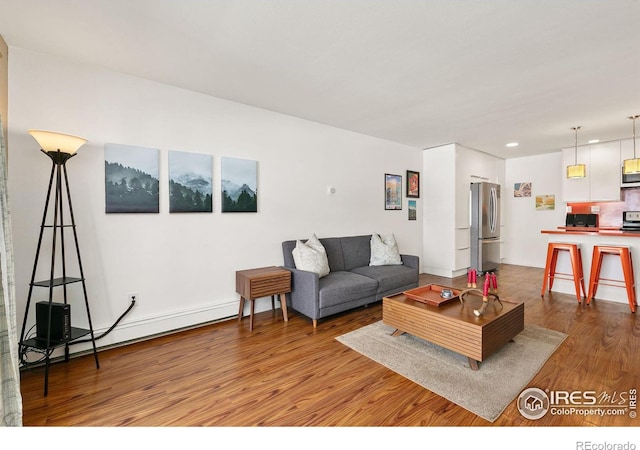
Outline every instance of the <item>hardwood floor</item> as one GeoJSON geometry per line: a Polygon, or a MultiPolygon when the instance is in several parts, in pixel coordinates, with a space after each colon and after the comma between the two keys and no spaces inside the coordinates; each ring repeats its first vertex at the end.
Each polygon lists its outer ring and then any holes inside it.
{"type": "MultiPolygon", "coordinates": [[[[547,415],[536,421],[527,420],[519,413],[514,400],[493,424],[438,396],[348,348],[334,339],[339,335],[380,320],[382,316],[381,302],[319,321],[317,329],[313,329],[310,320],[289,309],[289,323],[283,323],[280,313],[264,312],[256,315],[253,332],[249,332],[249,321],[231,320],[99,352],[101,369],[96,370],[92,355],[77,357],[51,366],[48,397],[43,397],[43,373],[23,371],[21,385],[23,400],[23,423],[28,426],[406,426],[639,426],[640,420],[622,416],[547,415]]],[[[640,324],[627,305],[597,300],[589,306],[578,304],[573,295],[547,294],[541,300],[542,269],[505,265],[498,272],[499,296],[525,302],[525,322],[564,332],[570,335],[530,383],[531,387],[563,391],[586,390],[613,394],[640,388],[640,324]]],[[[466,276],[452,279],[421,275],[421,284],[437,283],[466,288],[466,276]]]]}

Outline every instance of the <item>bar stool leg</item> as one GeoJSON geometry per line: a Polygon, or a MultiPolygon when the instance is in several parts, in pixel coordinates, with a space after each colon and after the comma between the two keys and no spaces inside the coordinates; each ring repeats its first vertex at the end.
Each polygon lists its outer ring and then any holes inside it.
{"type": "Polygon", "coordinates": [[[594,246],[593,252],[591,269],[589,283],[589,289],[586,304],[589,305],[591,301],[595,296],[597,290],[599,278],[603,255],[598,246],[594,246]]]}
{"type": "Polygon", "coordinates": [[[633,267],[632,263],[631,254],[628,248],[623,248],[621,256],[622,266],[627,294],[629,305],[632,312],[635,313],[636,311],[636,302],[635,287],[633,267]]]}
{"type": "Polygon", "coordinates": [[[587,295],[587,290],[585,287],[585,281],[583,267],[582,261],[581,250],[582,249],[578,248],[578,256],[579,270],[579,274],[581,274],[580,283],[581,283],[582,293],[584,297],[585,299],[587,295]]]}
{"type": "Polygon", "coordinates": [[[584,287],[584,283],[582,274],[580,270],[581,266],[581,260],[579,251],[576,247],[571,247],[569,251],[570,251],[570,255],[574,281],[575,290],[578,303],[581,303],[582,299],[582,295],[585,291],[584,287]]]}
{"type": "MultiPolygon", "coordinates": [[[[544,276],[543,281],[541,292],[541,296],[543,297],[547,288],[548,281],[552,275],[551,275],[555,270],[555,263],[552,269],[552,263],[554,260],[554,258],[557,254],[553,248],[551,243],[549,243],[548,246],[547,256],[546,260],[544,276]]],[[[552,288],[549,286],[549,290],[552,288]]]]}

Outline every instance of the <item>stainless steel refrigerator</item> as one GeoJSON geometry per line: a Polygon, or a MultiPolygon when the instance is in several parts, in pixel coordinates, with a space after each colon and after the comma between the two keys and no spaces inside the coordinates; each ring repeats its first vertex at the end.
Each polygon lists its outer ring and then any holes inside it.
{"type": "Polygon", "coordinates": [[[471,254],[470,266],[480,273],[496,270],[500,263],[500,185],[486,182],[471,183],[471,230],[470,234],[471,254]]]}

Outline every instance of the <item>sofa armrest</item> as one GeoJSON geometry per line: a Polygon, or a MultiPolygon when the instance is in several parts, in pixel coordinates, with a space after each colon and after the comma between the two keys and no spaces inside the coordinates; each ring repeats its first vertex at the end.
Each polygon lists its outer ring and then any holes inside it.
{"type": "Polygon", "coordinates": [[[414,255],[411,255],[401,254],[401,259],[403,263],[403,265],[417,269],[419,273],[420,268],[419,267],[419,257],[414,255]]]}
{"type": "Polygon", "coordinates": [[[312,319],[319,319],[319,275],[313,272],[300,270],[294,268],[284,267],[291,272],[291,292],[287,295],[290,300],[290,304],[293,309],[312,319]]]}

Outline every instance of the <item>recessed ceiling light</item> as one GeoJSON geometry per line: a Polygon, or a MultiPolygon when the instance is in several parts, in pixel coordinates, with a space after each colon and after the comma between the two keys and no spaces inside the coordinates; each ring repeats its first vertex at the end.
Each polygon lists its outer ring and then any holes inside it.
{"type": "Polygon", "coordinates": [[[591,139],[593,140],[589,140],[588,143],[591,144],[597,143],[601,141],[598,139],[591,139]]]}
{"type": "Polygon", "coordinates": [[[520,144],[517,142],[510,142],[512,143],[508,143],[507,142],[506,147],[516,147],[520,144]]]}

